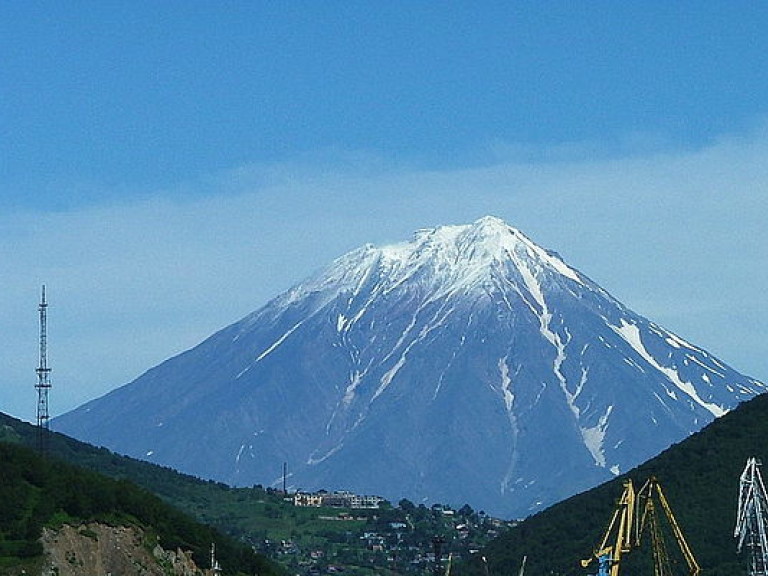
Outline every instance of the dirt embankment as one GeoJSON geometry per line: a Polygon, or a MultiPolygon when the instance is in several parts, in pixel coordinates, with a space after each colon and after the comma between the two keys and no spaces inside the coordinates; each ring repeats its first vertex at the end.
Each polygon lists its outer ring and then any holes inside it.
{"type": "Polygon", "coordinates": [[[41,538],[47,559],[41,576],[202,576],[208,572],[197,567],[188,553],[179,550],[175,552],[162,549],[158,544],[147,543],[144,533],[136,527],[114,526],[92,523],[75,527],[66,525],[56,531],[45,529],[41,538]]]}

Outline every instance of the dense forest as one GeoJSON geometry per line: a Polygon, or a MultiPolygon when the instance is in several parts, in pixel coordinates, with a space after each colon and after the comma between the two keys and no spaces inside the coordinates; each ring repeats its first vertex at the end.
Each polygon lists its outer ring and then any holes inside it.
{"type": "Polygon", "coordinates": [[[735,523],[740,475],[748,457],[768,458],[768,395],[762,395],[746,403],[712,423],[702,431],[671,447],[655,458],[603,485],[562,502],[529,518],[491,543],[485,550],[486,563],[479,557],[464,567],[461,574],[481,576],[517,573],[523,557],[527,557],[526,575],[560,574],[565,575],[581,575],[597,572],[594,565],[587,570],[580,566],[580,560],[589,557],[605,531],[625,480],[631,478],[637,486],[653,475],[659,480],[685,536],[702,569],[702,576],[733,576],[746,573],[745,558],[737,556],[733,532],[735,523]]]}
{"type": "MultiPolygon", "coordinates": [[[[229,537],[208,526],[201,524],[164,502],[156,496],[126,480],[118,480],[70,465],[56,458],[44,458],[27,446],[0,440],[0,567],[7,567],[42,554],[42,547],[38,540],[44,526],[55,527],[65,523],[75,525],[85,522],[96,521],[112,525],[134,525],[157,537],[166,549],[180,548],[192,552],[199,566],[206,566],[211,543],[215,541],[219,560],[228,574],[246,574],[277,575],[283,573],[280,568],[229,537]]],[[[3,432],[7,439],[13,432],[4,427],[3,432]]]]}

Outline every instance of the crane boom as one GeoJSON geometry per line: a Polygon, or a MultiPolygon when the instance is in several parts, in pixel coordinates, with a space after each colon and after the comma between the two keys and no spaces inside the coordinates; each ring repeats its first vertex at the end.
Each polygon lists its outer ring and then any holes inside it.
{"type": "Polygon", "coordinates": [[[671,526],[676,540],[681,551],[688,565],[691,576],[697,576],[700,572],[700,568],[688,544],[665,496],[660,484],[653,478],[653,483],[656,489],[660,501],[671,526]]]}
{"type": "MultiPolygon", "coordinates": [[[[670,526],[676,542],[687,565],[690,576],[698,576],[700,568],[687,542],[673,513],[659,482],[655,477],[650,477],[638,493],[640,499],[644,501],[642,518],[638,530],[638,546],[640,543],[640,539],[647,525],[652,535],[658,531],[658,521],[655,515],[655,506],[654,501],[658,500],[670,526]]],[[[667,555],[659,548],[663,545],[660,541],[653,544],[655,553],[659,554],[658,564],[667,555]]]]}

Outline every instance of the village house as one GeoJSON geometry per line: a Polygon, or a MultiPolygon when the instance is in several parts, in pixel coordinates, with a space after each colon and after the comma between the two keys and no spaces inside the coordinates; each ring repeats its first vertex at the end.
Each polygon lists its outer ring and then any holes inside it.
{"type": "Polygon", "coordinates": [[[330,493],[322,490],[314,493],[297,492],[292,499],[295,506],[306,507],[327,507],[361,509],[378,509],[385,499],[379,496],[363,495],[359,495],[346,491],[338,491],[330,493]]]}

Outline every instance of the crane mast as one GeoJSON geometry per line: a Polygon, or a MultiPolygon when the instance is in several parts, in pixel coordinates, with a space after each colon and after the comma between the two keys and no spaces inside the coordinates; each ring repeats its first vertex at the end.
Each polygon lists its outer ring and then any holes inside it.
{"type": "Polygon", "coordinates": [[[737,552],[741,553],[746,547],[749,558],[749,576],[768,576],[768,538],[766,533],[768,524],[768,498],[760,471],[760,463],[753,457],[748,459],[740,478],[739,498],[734,536],[737,540],[737,552]]]}
{"type": "Polygon", "coordinates": [[[582,561],[582,566],[588,567],[595,558],[598,562],[598,576],[618,576],[622,555],[632,548],[632,537],[634,524],[635,502],[635,490],[631,480],[627,480],[624,484],[624,490],[617,504],[607,529],[599,545],[594,552],[594,557],[582,561]]]}
{"type": "Polygon", "coordinates": [[[639,491],[635,491],[632,481],[628,479],[624,484],[624,491],[617,503],[609,525],[600,543],[590,558],[582,561],[582,566],[586,567],[596,560],[598,564],[597,576],[619,576],[622,565],[623,556],[641,547],[645,532],[650,533],[651,544],[655,576],[672,576],[672,564],[663,532],[662,515],[666,520],[666,524],[671,530],[680,553],[686,563],[688,576],[698,576],[700,569],[685,539],[658,481],[654,478],[650,478],[639,491]]]}

